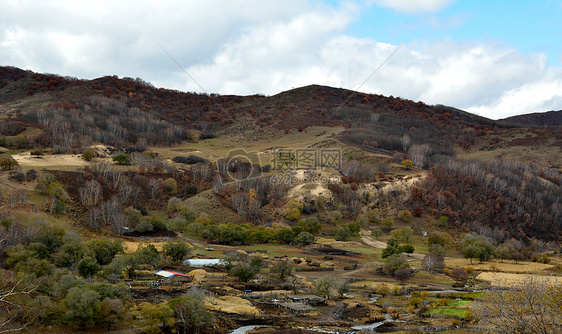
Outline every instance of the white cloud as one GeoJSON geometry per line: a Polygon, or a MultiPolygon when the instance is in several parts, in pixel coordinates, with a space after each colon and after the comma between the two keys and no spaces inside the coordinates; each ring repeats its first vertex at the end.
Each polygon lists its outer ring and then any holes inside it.
{"type": "Polygon", "coordinates": [[[373,0],[370,2],[373,2],[380,6],[391,8],[395,10],[403,13],[412,14],[416,14],[430,12],[436,12],[448,6],[454,2],[454,0],[373,0]]]}
{"type": "MultiPolygon", "coordinates": [[[[337,9],[314,2],[293,1],[289,4],[257,0],[242,2],[218,1],[184,1],[155,3],[151,2],[123,2],[109,1],[77,3],[72,1],[50,2],[6,2],[0,16],[0,64],[17,66],[37,71],[88,78],[115,74],[121,76],[140,77],[160,87],[190,91],[202,91],[166,55],[153,41],[158,41],[197,81],[206,91],[224,94],[275,94],[281,91],[310,84],[320,84],[356,90],[398,46],[380,42],[373,38],[357,38],[346,35],[346,29],[357,19],[360,8],[352,3],[344,3],[337,9]],[[58,16],[44,13],[62,13],[58,16]]],[[[562,68],[549,66],[543,54],[523,54],[508,46],[493,42],[457,42],[445,40],[436,42],[420,42],[403,46],[360,90],[366,92],[397,96],[433,104],[446,104],[495,118],[527,112],[561,109],[562,68]]],[[[437,10],[450,3],[445,1],[422,2],[424,10],[437,10]]]]}

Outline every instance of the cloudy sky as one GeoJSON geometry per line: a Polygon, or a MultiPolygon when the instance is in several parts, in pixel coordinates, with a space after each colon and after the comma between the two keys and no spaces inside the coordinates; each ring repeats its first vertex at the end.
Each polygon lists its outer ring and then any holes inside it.
{"type": "Polygon", "coordinates": [[[207,0],[197,1],[11,1],[1,0],[0,5],[0,65],[9,65],[31,70],[89,79],[107,75],[140,77],[156,86],[180,90],[227,94],[275,94],[285,90],[311,84],[320,84],[423,101],[429,104],[446,104],[495,119],[523,113],[562,109],[562,0],[494,0],[482,1],[456,0],[361,0],[339,1],[302,0],[264,1],[207,0]],[[178,67],[166,51],[194,78],[195,82],[178,67]]]}

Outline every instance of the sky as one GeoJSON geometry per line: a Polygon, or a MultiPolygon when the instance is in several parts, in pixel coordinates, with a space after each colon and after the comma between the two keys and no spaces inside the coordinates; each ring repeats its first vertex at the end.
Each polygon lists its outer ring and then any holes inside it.
{"type": "Polygon", "coordinates": [[[296,87],[317,84],[451,106],[494,119],[520,114],[562,109],[562,0],[348,0],[287,0],[117,1],[48,1],[20,1],[0,0],[0,65],[87,79],[110,75],[143,79],[156,86],[183,91],[246,95],[257,94],[273,95],[296,87]]]}

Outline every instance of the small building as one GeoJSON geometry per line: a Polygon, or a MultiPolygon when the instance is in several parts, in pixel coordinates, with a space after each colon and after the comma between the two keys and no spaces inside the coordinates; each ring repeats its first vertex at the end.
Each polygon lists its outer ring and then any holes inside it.
{"type": "Polygon", "coordinates": [[[182,265],[196,268],[208,267],[217,266],[223,266],[225,265],[225,261],[221,259],[188,259],[183,261],[182,265]]]}
{"type": "Polygon", "coordinates": [[[158,286],[162,283],[163,284],[180,284],[191,281],[192,277],[189,275],[177,272],[164,270],[159,271],[154,274],[161,277],[158,281],[159,282],[155,282],[156,286],[158,286]]]}

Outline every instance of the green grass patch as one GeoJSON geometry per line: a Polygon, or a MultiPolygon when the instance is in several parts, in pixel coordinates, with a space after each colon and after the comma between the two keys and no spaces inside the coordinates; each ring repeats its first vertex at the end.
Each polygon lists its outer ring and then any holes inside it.
{"type": "Polygon", "coordinates": [[[453,316],[461,318],[466,318],[467,314],[471,311],[469,309],[465,309],[446,307],[439,307],[437,308],[432,309],[428,312],[432,315],[440,315],[453,316]]]}
{"type": "Polygon", "coordinates": [[[466,305],[470,304],[472,301],[468,300],[450,300],[447,304],[448,306],[455,307],[466,305]]]}

